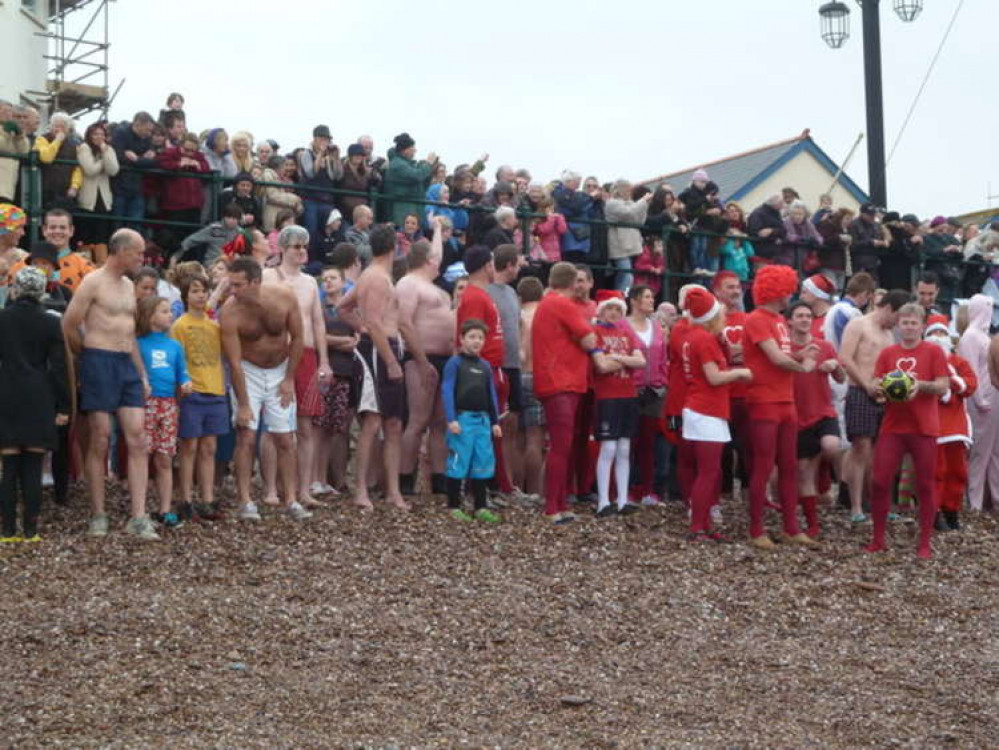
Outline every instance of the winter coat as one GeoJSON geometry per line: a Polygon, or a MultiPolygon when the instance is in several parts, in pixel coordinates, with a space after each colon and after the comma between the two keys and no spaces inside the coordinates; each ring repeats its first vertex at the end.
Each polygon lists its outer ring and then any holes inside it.
{"type": "Polygon", "coordinates": [[[953,442],[962,442],[969,446],[972,442],[972,428],[966,407],[966,400],[977,392],[979,382],[969,362],[961,356],[951,353],[946,358],[949,375],[949,391],[940,397],[938,407],[940,430],[936,443],[941,444],[953,442]]]}
{"type": "Polygon", "coordinates": [[[238,173],[238,168],[233,157],[231,152],[227,151],[221,155],[206,146],[202,145],[200,150],[211,171],[219,172],[224,180],[231,181],[238,173]]]}
{"type": "MultiPolygon", "coordinates": [[[[374,171],[363,163],[356,170],[347,160],[343,160],[342,174],[338,186],[342,189],[367,193],[374,184],[374,171]]],[[[338,195],[335,202],[346,222],[352,221],[353,212],[358,205],[369,205],[369,199],[365,197],[352,195],[338,195]]]]}
{"type": "Polygon", "coordinates": [[[143,175],[141,171],[137,171],[156,167],[156,159],[147,159],[142,156],[153,148],[151,139],[138,136],[134,131],[130,123],[125,122],[119,125],[113,132],[111,138],[111,145],[115,151],[119,165],[126,169],[121,169],[112,182],[112,189],[115,194],[134,196],[143,194],[143,175]],[[126,151],[131,151],[139,158],[134,163],[125,156],[126,151]]]}
{"type": "MultiPolygon", "coordinates": [[[[191,177],[162,177],[159,207],[167,211],[180,211],[201,208],[204,202],[204,180],[191,177]]],[[[206,173],[210,171],[209,166],[202,152],[197,151],[190,154],[184,154],[180,147],[169,147],[157,155],[157,164],[162,170],[185,171],[193,173],[206,173]],[[180,160],[185,156],[198,162],[198,167],[187,166],[181,167],[180,160]]]]}
{"type": "MultiPolygon", "coordinates": [[[[643,245],[641,229],[637,228],[614,226],[608,226],[608,257],[612,260],[635,257],[642,253],[643,245]]],[[[607,221],[643,225],[647,216],[649,204],[648,200],[631,201],[618,198],[610,198],[604,206],[604,216],[607,221]]]]}
{"type": "Polygon", "coordinates": [[[317,167],[318,158],[311,148],[302,149],[299,153],[297,158],[300,183],[303,187],[302,194],[304,199],[321,203],[332,204],[336,202],[337,196],[327,190],[335,188],[343,176],[344,168],[340,158],[338,146],[333,145],[328,149],[325,168],[321,169],[317,167]],[[326,188],[323,190],[305,190],[306,187],[326,188]]]}
{"type": "Polygon", "coordinates": [[[39,302],[31,299],[17,300],[0,312],[0,447],[37,447],[51,449],[56,447],[55,415],[71,413],[65,356],[65,347],[59,317],[46,311],[39,302]]]}
{"type": "MultiPolygon", "coordinates": [[[[459,228],[455,210],[445,206],[425,205],[422,215],[421,226],[427,229],[432,229],[431,219],[435,216],[441,216],[445,217],[451,221],[455,231],[462,231],[467,227],[468,221],[468,213],[462,210],[462,224],[459,228]]],[[[439,183],[430,185],[426,191],[425,200],[436,202],[441,202],[442,185],[439,183]]]]}
{"type": "Polygon", "coordinates": [[[423,200],[431,178],[433,167],[429,162],[409,159],[397,153],[393,148],[388,153],[388,167],[385,173],[383,194],[392,201],[386,200],[383,211],[396,226],[400,227],[404,224],[405,216],[411,213],[421,217],[424,213],[422,204],[410,202],[423,200]]]}
{"type": "Polygon", "coordinates": [[[593,198],[584,192],[571,190],[561,183],[557,183],[551,194],[555,202],[555,210],[565,217],[569,231],[561,236],[561,248],[563,253],[570,252],[589,254],[591,249],[591,225],[576,221],[593,219],[595,212],[593,198]]]}
{"type": "Polygon", "coordinates": [[[244,215],[248,214],[253,216],[253,222],[248,225],[256,228],[260,228],[262,217],[262,209],[259,201],[252,193],[246,196],[237,195],[233,188],[228,188],[221,193],[219,201],[219,209],[220,215],[229,204],[236,204],[244,215]]]}
{"type": "Polygon", "coordinates": [[[533,229],[533,233],[538,239],[544,255],[544,261],[552,263],[559,262],[561,258],[560,242],[561,238],[568,230],[567,224],[564,216],[558,213],[553,213],[545,219],[536,223],[533,229]]]}
{"type": "Polygon", "coordinates": [[[763,204],[752,211],[747,219],[748,232],[754,239],[757,254],[762,258],[771,259],[775,258],[780,251],[779,246],[781,241],[785,239],[786,231],[780,209],[774,207],[767,204],[763,204]],[[775,230],[766,238],[759,237],[760,231],[768,228],[775,230]]]}
{"type": "Polygon", "coordinates": [[[741,281],[748,281],[750,273],[750,267],[748,259],[755,256],[755,252],[752,242],[745,238],[731,237],[726,239],[720,250],[720,255],[722,262],[722,268],[736,273],[741,281]]]}
{"type": "MultiPolygon", "coordinates": [[[[11,158],[0,158],[0,202],[15,202],[19,171],[21,162],[11,158]]],[[[17,129],[16,133],[10,132],[4,127],[7,123],[0,123],[0,152],[27,154],[30,150],[30,145],[27,137],[20,132],[19,126],[11,126],[17,129]]]]}
{"type": "Polygon", "coordinates": [[[993,299],[983,294],[975,294],[968,303],[968,326],[958,343],[955,351],[968,362],[978,381],[978,387],[968,404],[972,408],[982,411],[989,411],[999,406],[999,394],[991,382],[989,371],[989,350],[991,339],[989,333],[994,308],[993,299]]]}
{"type": "Polygon", "coordinates": [[[633,274],[637,284],[643,284],[649,287],[657,297],[661,291],[663,275],[665,268],[665,257],[661,254],[652,254],[652,242],[650,241],[644,244],[642,253],[633,262],[633,274]]]}
{"type": "Polygon", "coordinates": [[[800,224],[795,224],[789,217],[784,220],[785,235],[787,242],[803,246],[818,246],[822,244],[823,240],[816,228],[807,218],[800,224]]]}
{"type": "Polygon", "coordinates": [[[99,195],[106,209],[112,214],[113,202],[110,179],[119,173],[119,165],[116,153],[110,145],[104,150],[100,158],[95,157],[89,145],[81,144],[77,149],[76,157],[79,162],[83,177],[82,183],[77,196],[77,203],[80,208],[90,211],[94,210],[99,195]]]}
{"type": "MultiPolygon", "coordinates": [[[[285,183],[289,186],[285,188],[269,185],[261,185],[257,187],[256,195],[261,204],[263,228],[265,232],[269,232],[275,228],[277,216],[282,210],[290,210],[297,216],[303,212],[302,199],[292,191],[292,183],[285,183]]],[[[263,169],[261,182],[276,183],[284,182],[273,169],[263,169]]]]}
{"type": "Polygon", "coordinates": [[[50,206],[56,201],[67,202],[67,192],[70,188],[72,175],[75,168],[73,164],[55,163],[59,161],[73,161],[77,159],[77,149],[82,141],[72,133],[60,140],[50,133],[36,138],[34,148],[38,152],[41,168],[43,205],[50,206]]]}

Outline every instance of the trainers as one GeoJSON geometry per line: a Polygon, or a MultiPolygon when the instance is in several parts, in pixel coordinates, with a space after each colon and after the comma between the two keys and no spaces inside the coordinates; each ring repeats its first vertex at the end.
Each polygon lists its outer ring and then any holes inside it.
{"type": "Polygon", "coordinates": [[[623,516],[630,515],[641,511],[641,506],[635,503],[627,502],[622,506],[618,508],[618,513],[623,516]]]}
{"type": "Polygon", "coordinates": [[[509,499],[521,504],[535,504],[541,501],[540,495],[527,493],[518,488],[515,488],[508,496],[509,499]]]}
{"type": "Polygon", "coordinates": [[[792,545],[805,547],[808,548],[816,548],[820,546],[820,543],[805,533],[797,533],[799,534],[787,537],[787,542],[792,545]]]}
{"type": "Polygon", "coordinates": [[[0,543],[5,544],[19,543],[25,541],[22,537],[16,534],[13,535],[0,537],[0,543]]]}
{"type": "Polygon", "coordinates": [[[723,516],[722,511],[720,505],[715,505],[710,508],[710,516],[712,523],[716,523],[720,524],[723,520],[723,516]]]}
{"type": "Polygon", "coordinates": [[[851,516],[850,521],[852,525],[866,525],[870,523],[870,519],[866,514],[862,513],[858,513],[851,516]]]}
{"type": "Polygon", "coordinates": [[[183,526],[183,521],[181,521],[177,514],[172,512],[165,513],[167,514],[162,514],[160,522],[164,527],[174,529],[183,526]]]}
{"type": "Polygon", "coordinates": [[[455,520],[466,522],[470,522],[474,519],[467,512],[460,508],[456,508],[451,510],[449,515],[455,520]]]}
{"type": "Polygon", "coordinates": [[[313,517],[313,513],[307,510],[298,502],[294,502],[289,505],[285,511],[293,520],[305,520],[313,517]]]}
{"type": "Polygon", "coordinates": [[[148,517],[131,518],[125,528],[126,533],[137,537],[144,540],[157,540],[161,538],[156,532],[152,522],[148,517]]]}
{"type": "Polygon", "coordinates": [[[205,521],[216,521],[224,519],[224,515],[218,502],[207,504],[196,504],[193,509],[198,519],[205,521]]]}
{"type": "Polygon", "coordinates": [[[552,521],[555,525],[563,525],[571,523],[576,520],[575,514],[568,512],[563,512],[550,517],[552,521]]]}
{"type": "Polygon", "coordinates": [[[240,520],[253,521],[260,521],[261,519],[256,503],[250,502],[241,506],[240,505],[237,515],[240,520]]]}
{"type": "Polygon", "coordinates": [[[616,506],[612,504],[608,504],[595,512],[595,518],[608,518],[617,515],[617,510],[616,506]]]}
{"type": "Polygon", "coordinates": [[[498,523],[502,520],[500,516],[486,508],[479,508],[474,515],[475,519],[481,521],[488,523],[498,523]]]}
{"type": "Polygon", "coordinates": [[[777,546],[770,537],[765,534],[757,537],[750,538],[750,545],[757,549],[770,551],[776,549],[777,546]]]}
{"type": "Polygon", "coordinates": [[[499,492],[490,492],[487,501],[489,507],[501,508],[507,508],[509,504],[508,497],[505,493],[499,492]]]}
{"type": "Polygon", "coordinates": [[[27,535],[21,540],[25,543],[38,543],[42,541],[42,537],[39,534],[35,533],[29,536],[27,535]]]}
{"type": "Polygon", "coordinates": [[[103,537],[107,535],[109,530],[109,523],[107,515],[103,514],[92,516],[89,525],[88,534],[93,537],[103,537]]]}
{"type": "Polygon", "coordinates": [[[660,501],[658,497],[652,494],[648,494],[641,498],[641,505],[648,507],[656,506],[660,504],[660,501]]]}
{"type": "Polygon", "coordinates": [[[195,517],[195,512],[191,503],[179,503],[178,508],[177,515],[180,521],[192,521],[195,517]]]}

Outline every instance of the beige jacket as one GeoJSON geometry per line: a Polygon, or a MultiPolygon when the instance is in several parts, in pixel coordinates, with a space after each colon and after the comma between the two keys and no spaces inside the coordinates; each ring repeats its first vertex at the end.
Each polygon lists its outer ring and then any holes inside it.
{"type": "Polygon", "coordinates": [[[115,151],[110,145],[104,150],[102,158],[96,159],[88,145],[82,143],[77,149],[77,156],[83,175],[83,179],[77,198],[78,207],[93,212],[99,194],[103,201],[105,207],[111,214],[113,199],[110,184],[110,178],[119,172],[119,165],[115,151]]]}
{"type": "MultiPolygon", "coordinates": [[[[301,198],[289,190],[272,186],[261,186],[258,190],[257,195],[263,207],[262,214],[263,231],[269,232],[275,228],[276,219],[279,212],[285,209],[291,210],[298,216],[303,212],[303,206],[301,198]]],[[[265,182],[280,182],[278,176],[274,170],[264,169],[261,180],[265,182]]]]}
{"type": "MultiPolygon", "coordinates": [[[[21,161],[9,158],[0,158],[0,198],[13,201],[17,198],[15,194],[21,161]]],[[[9,152],[27,154],[30,149],[28,139],[23,135],[14,135],[0,128],[0,152],[9,152]]]]}

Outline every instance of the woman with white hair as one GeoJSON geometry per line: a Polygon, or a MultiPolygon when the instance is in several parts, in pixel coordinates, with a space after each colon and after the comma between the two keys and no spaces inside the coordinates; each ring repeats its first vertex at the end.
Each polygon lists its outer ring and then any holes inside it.
{"type": "Polygon", "coordinates": [[[618,270],[615,276],[615,289],[626,293],[632,284],[633,278],[631,272],[633,259],[642,253],[643,245],[640,226],[644,225],[653,193],[647,192],[636,201],[632,200],[632,185],[628,180],[620,179],[613,184],[610,197],[606,202],[604,208],[604,217],[609,224],[608,231],[608,256],[611,262],[618,270]],[[614,223],[638,225],[636,227],[622,226],[615,226],[614,223]]]}
{"type": "Polygon", "coordinates": [[[236,165],[238,172],[251,173],[254,165],[253,146],[253,136],[249,133],[245,131],[239,131],[234,134],[231,139],[232,158],[236,165]]]}
{"type": "Polygon", "coordinates": [[[80,184],[72,181],[75,169],[72,164],[56,163],[56,160],[75,161],[80,140],[75,133],[75,125],[73,119],[63,112],[56,112],[51,116],[48,129],[44,135],[38,136],[35,140],[34,149],[38,152],[41,163],[42,191],[43,208],[47,209],[55,207],[68,208],[74,206],[80,184]]]}
{"type": "Polygon", "coordinates": [[[806,272],[816,271],[819,265],[817,249],[823,245],[823,237],[810,219],[810,213],[805,203],[800,200],[794,200],[789,206],[787,216],[784,220],[786,242],[794,246],[799,263],[795,263],[796,267],[803,267],[806,272]]]}

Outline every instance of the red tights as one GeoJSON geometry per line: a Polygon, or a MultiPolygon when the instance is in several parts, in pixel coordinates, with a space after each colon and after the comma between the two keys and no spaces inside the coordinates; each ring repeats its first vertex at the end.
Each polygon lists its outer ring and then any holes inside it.
{"type": "Polygon", "coordinates": [[[633,441],[632,454],[636,459],[639,476],[639,482],[635,490],[635,495],[640,498],[653,494],[654,488],[654,472],[656,437],[659,433],[659,419],[654,417],[641,416],[639,420],[639,430],[637,438],[633,441]]]}
{"type": "Polygon", "coordinates": [[[725,444],[718,442],[696,441],[684,441],[693,456],[696,474],[690,494],[691,506],[691,514],[690,533],[707,532],[711,530],[710,509],[717,499],[721,474],[721,456],[725,444]]]}
{"type": "Polygon", "coordinates": [[[935,491],[935,479],[937,459],[937,446],[935,437],[913,434],[880,434],[874,448],[871,503],[873,526],[873,536],[869,551],[877,551],[884,548],[886,524],[890,506],[892,488],[903,458],[906,453],[911,455],[916,474],[916,493],[919,500],[920,531],[919,554],[927,557],[930,553],[930,544],[937,507],[935,491]]]}
{"type": "Polygon", "coordinates": [[[936,487],[937,497],[940,510],[945,511],[958,512],[963,508],[964,497],[968,484],[968,450],[963,442],[952,442],[937,445],[936,487]]]}
{"type": "Polygon", "coordinates": [[[797,516],[798,495],[797,490],[797,422],[793,405],[767,404],[768,415],[778,418],[764,420],[750,412],[749,436],[752,447],[752,470],[750,474],[749,508],[750,512],[750,537],[755,538],[765,534],[764,519],[767,484],[776,463],[778,473],[778,487],[784,531],[788,536],[797,536],[800,532],[797,516]]]}

